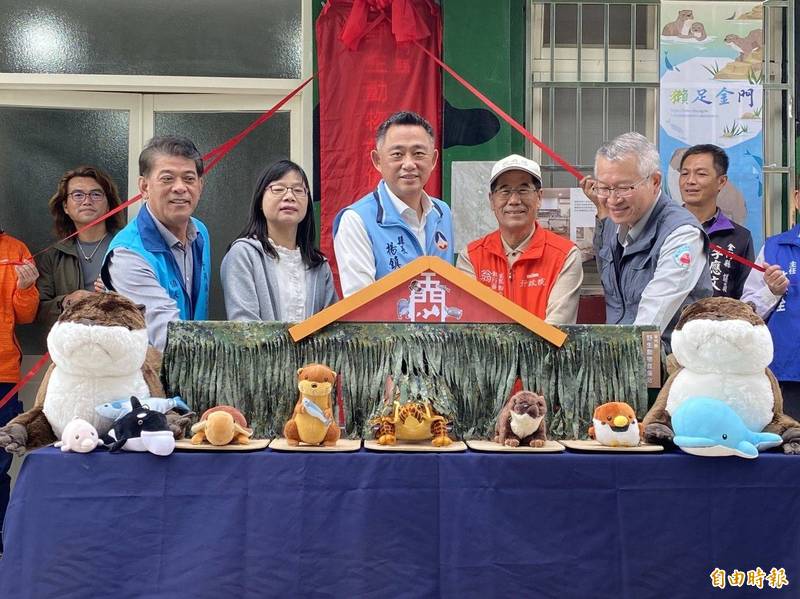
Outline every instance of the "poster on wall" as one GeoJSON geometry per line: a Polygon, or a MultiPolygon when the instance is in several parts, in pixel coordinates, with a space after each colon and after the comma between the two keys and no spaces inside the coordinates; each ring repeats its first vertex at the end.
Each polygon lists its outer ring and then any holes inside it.
{"type": "Polygon", "coordinates": [[[679,172],[681,156],[690,145],[710,143],[717,145],[726,151],[730,161],[728,182],[718,197],[718,204],[728,217],[751,230],[755,247],[763,244],[763,147],[762,124],[763,8],[758,2],[697,2],[665,1],[661,3],[660,86],[660,120],[659,141],[665,189],[673,199],[680,202],[679,172]]]}

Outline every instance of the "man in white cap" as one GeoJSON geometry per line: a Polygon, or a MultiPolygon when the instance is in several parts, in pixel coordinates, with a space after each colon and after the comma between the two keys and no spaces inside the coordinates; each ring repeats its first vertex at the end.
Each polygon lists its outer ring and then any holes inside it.
{"type": "Polygon", "coordinates": [[[458,254],[457,267],[504,296],[551,324],[574,324],[576,320],[583,272],[579,249],[571,242],[538,225],[536,219],[541,202],[541,171],[538,163],[518,155],[511,155],[495,163],[491,173],[489,201],[500,228],[484,237],[471,242],[458,254]]]}

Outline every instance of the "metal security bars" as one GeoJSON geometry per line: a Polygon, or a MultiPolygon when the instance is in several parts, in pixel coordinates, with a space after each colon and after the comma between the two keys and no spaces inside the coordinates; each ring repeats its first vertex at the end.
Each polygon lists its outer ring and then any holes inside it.
{"type": "MultiPolygon", "coordinates": [[[[527,112],[534,135],[543,139],[580,170],[589,173],[593,166],[594,151],[602,142],[622,132],[636,130],[655,141],[657,129],[657,95],[659,76],[658,41],[659,1],[621,2],[554,1],[547,2],[532,1],[528,21],[529,53],[527,112]]],[[[531,145],[528,153],[542,163],[546,187],[575,187],[574,178],[531,145]]]]}

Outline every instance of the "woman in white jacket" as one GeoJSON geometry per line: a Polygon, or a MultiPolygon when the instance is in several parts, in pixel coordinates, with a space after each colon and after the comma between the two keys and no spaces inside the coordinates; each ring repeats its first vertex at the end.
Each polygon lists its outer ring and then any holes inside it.
{"type": "Polygon", "coordinates": [[[315,228],[308,180],[302,168],[294,162],[281,160],[268,167],[259,178],[253,195],[249,221],[238,237],[231,245],[222,262],[221,275],[227,316],[228,320],[252,320],[297,322],[303,320],[338,300],[334,286],[330,267],[325,257],[315,246],[315,228]]]}

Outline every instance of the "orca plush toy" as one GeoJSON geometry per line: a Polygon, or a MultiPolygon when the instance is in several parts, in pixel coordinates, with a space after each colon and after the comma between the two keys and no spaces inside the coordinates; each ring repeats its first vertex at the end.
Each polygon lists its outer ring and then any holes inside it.
{"type": "Polygon", "coordinates": [[[132,409],[130,412],[115,422],[113,427],[103,439],[109,447],[109,451],[113,452],[121,450],[152,453],[156,455],[165,456],[169,455],[173,452],[175,445],[174,437],[169,427],[166,416],[161,413],[142,406],[137,398],[132,396],[130,400],[132,409]]]}

